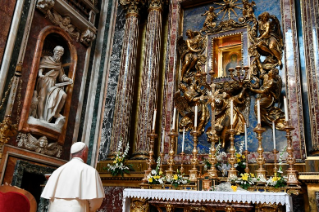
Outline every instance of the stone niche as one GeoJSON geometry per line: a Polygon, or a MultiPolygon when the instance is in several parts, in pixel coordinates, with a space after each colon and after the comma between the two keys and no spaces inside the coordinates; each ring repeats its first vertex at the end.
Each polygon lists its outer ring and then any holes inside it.
{"type": "Polygon", "coordinates": [[[45,26],[40,32],[38,36],[32,63],[21,114],[21,120],[19,124],[19,132],[28,133],[44,136],[51,140],[56,141],[63,146],[65,138],[66,130],[70,111],[73,88],[75,78],[77,63],[77,52],[75,47],[72,43],[70,35],[60,28],[55,26],[45,26]]]}

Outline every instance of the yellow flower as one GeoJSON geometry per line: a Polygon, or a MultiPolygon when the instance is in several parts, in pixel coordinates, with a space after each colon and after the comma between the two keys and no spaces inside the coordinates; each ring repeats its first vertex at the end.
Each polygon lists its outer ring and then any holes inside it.
{"type": "Polygon", "coordinates": [[[154,179],[160,179],[160,176],[156,176],[158,175],[154,176],[154,179]]]}
{"type": "Polygon", "coordinates": [[[248,181],[248,174],[246,172],[243,176],[242,174],[242,180],[247,181],[248,181]]]}
{"type": "Polygon", "coordinates": [[[175,174],[173,178],[175,180],[179,179],[178,178],[178,175],[175,174]]]}
{"type": "Polygon", "coordinates": [[[237,163],[241,162],[241,161],[238,157],[237,162],[237,163]]]}
{"type": "Polygon", "coordinates": [[[151,183],[153,182],[153,178],[149,178],[148,182],[149,180],[149,183],[151,183]]]}
{"type": "Polygon", "coordinates": [[[242,155],[242,159],[245,159],[245,155],[242,155]]]}
{"type": "Polygon", "coordinates": [[[238,158],[242,157],[241,156],[241,154],[237,153],[236,156],[238,158]]]}
{"type": "Polygon", "coordinates": [[[234,192],[238,191],[237,190],[237,186],[233,186],[233,184],[231,187],[234,192]]]}
{"type": "Polygon", "coordinates": [[[254,177],[256,176],[252,173],[250,173],[251,177],[255,178],[254,177]]]}
{"type": "Polygon", "coordinates": [[[159,175],[162,175],[164,173],[161,171],[159,171],[159,175]]]}
{"type": "Polygon", "coordinates": [[[117,161],[115,160],[113,161],[114,165],[117,161]]]}
{"type": "Polygon", "coordinates": [[[274,177],[273,176],[272,181],[275,182],[281,179],[281,177],[274,177]]]}

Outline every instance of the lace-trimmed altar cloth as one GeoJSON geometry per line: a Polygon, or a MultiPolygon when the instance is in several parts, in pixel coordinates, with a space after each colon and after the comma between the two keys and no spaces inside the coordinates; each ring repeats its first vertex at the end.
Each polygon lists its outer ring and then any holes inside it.
{"type": "Polygon", "coordinates": [[[175,200],[202,201],[209,201],[211,200],[223,202],[246,202],[255,204],[262,203],[281,204],[286,206],[286,212],[292,212],[293,210],[292,201],[291,196],[286,193],[282,192],[255,192],[241,191],[233,192],[211,191],[196,191],[174,190],[168,190],[146,189],[124,189],[123,194],[123,212],[127,212],[130,211],[130,198],[135,198],[165,200],[175,200]]]}

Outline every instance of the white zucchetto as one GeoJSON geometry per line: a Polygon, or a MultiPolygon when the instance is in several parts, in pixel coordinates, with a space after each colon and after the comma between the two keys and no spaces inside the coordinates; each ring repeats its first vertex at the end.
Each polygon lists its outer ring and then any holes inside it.
{"type": "Polygon", "coordinates": [[[79,151],[83,150],[86,145],[85,143],[81,142],[78,142],[74,143],[71,147],[71,154],[73,154],[79,152],[79,151]]]}

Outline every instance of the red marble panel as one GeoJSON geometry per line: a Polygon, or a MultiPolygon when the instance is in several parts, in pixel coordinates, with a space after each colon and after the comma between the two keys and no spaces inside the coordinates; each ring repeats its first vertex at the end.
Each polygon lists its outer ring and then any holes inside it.
{"type": "Polygon", "coordinates": [[[122,210],[122,200],[124,187],[104,187],[105,195],[105,197],[101,206],[99,210],[96,211],[98,212],[121,212],[122,210]]]}
{"type": "Polygon", "coordinates": [[[3,0],[1,1],[0,14],[0,24],[1,28],[0,33],[0,65],[2,62],[2,60],[5,49],[5,46],[7,41],[9,30],[10,30],[11,22],[16,3],[16,0],[3,0]]]}

